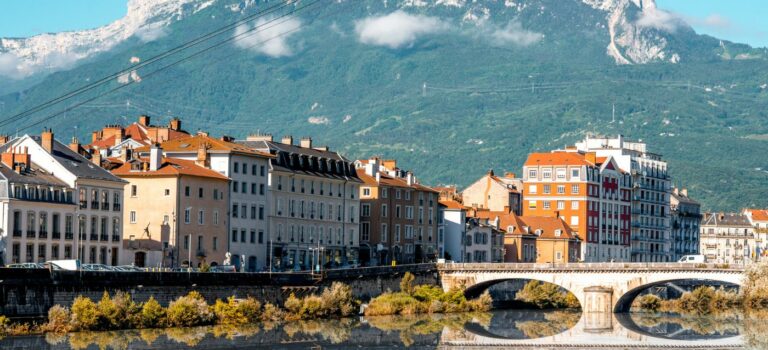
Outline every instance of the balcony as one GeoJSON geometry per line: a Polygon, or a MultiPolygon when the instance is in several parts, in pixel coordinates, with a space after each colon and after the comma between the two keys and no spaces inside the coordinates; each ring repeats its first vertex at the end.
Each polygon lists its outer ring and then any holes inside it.
{"type": "Polygon", "coordinates": [[[98,235],[94,233],[93,233],[91,234],[90,235],[90,240],[93,241],[98,241],[98,235]]]}
{"type": "Polygon", "coordinates": [[[101,210],[108,211],[110,207],[108,202],[102,202],[101,205],[101,210]]]}
{"type": "Polygon", "coordinates": [[[14,229],[13,232],[13,237],[21,237],[22,235],[22,230],[20,229],[14,229]]]}
{"type": "Polygon", "coordinates": [[[121,235],[112,235],[112,241],[115,242],[120,242],[121,237],[119,236],[121,235]]]}
{"type": "Polygon", "coordinates": [[[79,203],[80,209],[87,209],[87,201],[83,200],[82,199],[79,203]]]}
{"type": "Polygon", "coordinates": [[[58,231],[53,231],[52,234],[52,239],[60,239],[61,235],[62,234],[58,231]]]}
{"type": "Polygon", "coordinates": [[[99,209],[99,202],[97,201],[91,201],[91,209],[99,209]]]}
{"type": "Polygon", "coordinates": [[[105,242],[109,240],[109,239],[108,235],[105,234],[101,234],[100,237],[100,241],[104,241],[105,242]]]}
{"type": "Polygon", "coordinates": [[[65,233],[65,240],[72,240],[74,235],[72,232],[69,232],[65,233]]]}
{"type": "Polygon", "coordinates": [[[116,211],[117,212],[121,210],[121,204],[117,203],[114,203],[112,207],[113,207],[113,211],[116,211]]]}
{"type": "Polygon", "coordinates": [[[27,230],[27,234],[26,237],[29,238],[35,238],[36,236],[36,232],[33,230],[27,230]]]}

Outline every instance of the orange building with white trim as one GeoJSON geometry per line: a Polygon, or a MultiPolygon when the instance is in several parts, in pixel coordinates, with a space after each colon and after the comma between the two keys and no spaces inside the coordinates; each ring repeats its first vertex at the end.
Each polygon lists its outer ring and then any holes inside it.
{"type": "Polygon", "coordinates": [[[581,255],[584,261],[596,262],[601,261],[628,261],[630,257],[631,198],[631,176],[620,170],[611,157],[596,157],[595,153],[566,150],[547,153],[531,153],[525,163],[523,177],[523,216],[546,216],[559,217],[567,223],[582,240],[581,255]]]}

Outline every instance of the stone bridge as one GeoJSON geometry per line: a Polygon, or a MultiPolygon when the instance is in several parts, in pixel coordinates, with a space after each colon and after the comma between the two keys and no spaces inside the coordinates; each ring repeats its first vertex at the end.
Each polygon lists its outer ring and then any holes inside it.
{"type": "Polygon", "coordinates": [[[648,288],[678,281],[700,281],[702,285],[711,284],[729,284],[741,286],[743,282],[744,267],[710,264],[650,263],[578,263],[556,264],[506,263],[470,263],[464,264],[450,263],[437,265],[443,289],[447,291],[454,287],[463,288],[468,298],[476,297],[493,285],[507,280],[536,280],[557,285],[573,293],[580,303],[584,312],[628,312],[633,300],[641,293],[648,288]]]}

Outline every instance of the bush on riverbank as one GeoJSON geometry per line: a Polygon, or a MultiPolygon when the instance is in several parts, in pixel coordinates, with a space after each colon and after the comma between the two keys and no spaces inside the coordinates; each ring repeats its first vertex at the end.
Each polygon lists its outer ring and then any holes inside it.
{"type": "Polygon", "coordinates": [[[488,311],[493,301],[487,291],[477,299],[467,301],[461,289],[455,288],[447,292],[436,286],[424,285],[413,286],[413,275],[407,272],[400,282],[401,292],[387,292],[371,300],[365,311],[365,316],[395,315],[399,314],[408,315],[430,313],[449,313],[475,311],[488,311]]]}
{"type": "Polygon", "coordinates": [[[292,293],[285,302],[284,306],[288,313],[287,318],[293,320],[332,317],[342,317],[349,316],[355,313],[359,305],[359,301],[355,300],[352,294],[351,288],[347,285],[339,282],[334,282],[331,287],[325,290],[319,295],[310,295],[302,298],[298,298],[292,293]]]}
{"type": "Polygon", "coordinates": [[[571,293],[563,290],[558,286],[550,283],[544,283],[533,280],[525,284],[523,288],[517,292],[515,299],[534,306],[540,309],[561,308],[579,308],[580,304],[576,297],[571,293]]]}

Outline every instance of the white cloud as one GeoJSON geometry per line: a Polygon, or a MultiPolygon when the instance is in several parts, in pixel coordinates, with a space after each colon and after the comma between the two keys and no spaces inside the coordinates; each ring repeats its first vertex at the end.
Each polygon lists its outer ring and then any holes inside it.
{"type": "Polygon", "coordinates": [[[238,47],[255,51],[270,57],[281,57],[293,55],[293,51],[287,41],[290,36],[296,33],[301,26],[301,21],[295,18],[291,18],[286,20],[282,19],[271,22],[267,19],[259,19],[253,26],[248,24],[242,24],[237,27],[234,34],[237,38],[234,44],[238,47]],[[250,33],[248,31],[253,29],[250,33]]]}
{"type": "Polygon", "coordinates": [[[359,41],[366,44],[388,47],[394,49],[412,45],[420,36],[442,32],[448,30],[449,26],[447,23],[438,18],[434,17],[419,15],[413,15],[399,10],[386,15],[369,17],[355,22],[355,30],[358,36],[359,41]]]}
{"type": "Polygon", "coordinates": [[[678,27],[686,23],[678,16],[670,12],[665,11],[652,7],[646,7],[642,12],[636,23],[639,27],[652,28],[669,32],[673,32],[677,30],[678,27]]]}
{"type": "Polygon", "coordinates": [[[523,28],[521,23],[517,21],[510,21],[504,28],[497,28],[491,31],[490,36],[493,43],[499,45],[507,45],[511,44],[521,46],[528,46],[541,40],[545,36],[541,33],[527,30],[523,28]]]}
{"type": "Polygon", "coordinates": [[[0,76],[5,76],[14,79],[22,79],[39,72],[47,70],[52,71],[72,68],[75,63],[84,56],[73,53],[69,53],[51,52],[44,56],[37,64],[29,60],[23,59],[12,53],[0,53],[0,76]]]}
{"type": "Polygon", "coordinates": [[[150,42],[158,39],[167,35],[168,33],[166,28],[163,23],[151,23],[140,28],[134,34],[143,42],[150,42]]]}
{"type": "Polygon", "coordinates": [[[686,21],[691,24],[694,25],[713,28],[720,29],[727,29],[732,27],[730,20],[723,16],[718,14],[712,14],[704,18],[686,17],[686,21]]]}
{"type": "Polygon", "coordinates": [[[19,79],[29,74],[31,67],[23,62],[19,57],[11,53],[0,53],[0,76],[4,76],[9,77],[15,79],[19,79]]]}
{"type": "Polygon", "coordinates": [[[308,118],[308,122],[311,124],[327,125],[330,124],[330,120],[327,117],[323,116],[314,116],[308,118]]]}

